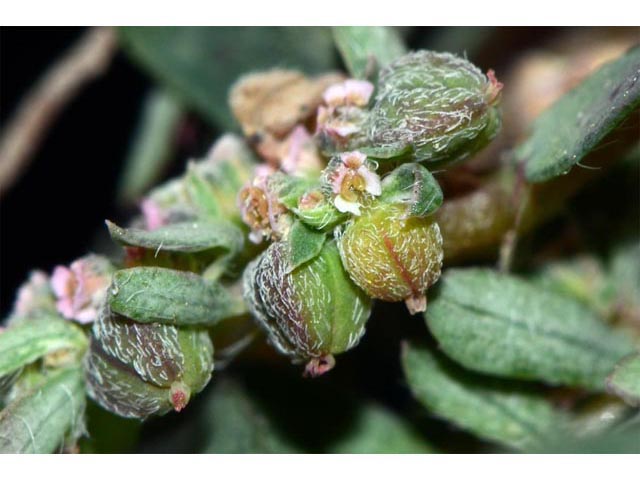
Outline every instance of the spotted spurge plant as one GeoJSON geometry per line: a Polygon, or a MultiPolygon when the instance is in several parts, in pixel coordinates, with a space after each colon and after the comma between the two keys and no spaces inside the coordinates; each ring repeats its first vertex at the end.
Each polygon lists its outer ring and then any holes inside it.
{"type": "MultiPolygon", "coordinates": [[[[396,29],[342,26],[334,29],[282,29],[261,33],[294,49],[335,43],[346,71],[339,72],[314,57],[321,69],[282,68],[282,61],[252,69],[235,79],[223,109],[194,78],[205,59],[189,74],[171,67],[179,37],[207,43],[207,35],[237,37],[237,30],[121,29],[121,41],[132,55],[189,106],[224,125],[229,112],[235,117],[234,133],[221,134],[203,158],[189,162],[183,174],[150,190],[140,202],[139,214],[128,224],[105,223],[120,255],[89,254],[49,273],[35,270],[20,289],[0,336],[0,452],[103,451],[106,437],[121,435],[123,448],[136,442],[144,421],[170,432],[184,423],[188,447],[168,443],[165,449],[216,452],[417,452],[469,450],[539,451],[619,445],[639,434],[637,418],[640,399],[639,231],[627,242],[610,242],[606,256],[554,256],[539,247],[563,236],[554,220],[584,186],[594,197],[603,194],[594,180],[637,173],[640,49],[631,47],[605,60],[598,59],[569,86],[559,85],[551,102],[523,89],[516,74],[532,62],[504,78],[492,69],[481,70],[462,55],[421,49],[408,51],[396,29]],[[357,389],[361,378],[367,378],[368,389],[357,389]]],[[[537,68],[562,76],[544,61],[537,68]]],[[[570,54],[562,68],[572,69],[570,54]]]]}

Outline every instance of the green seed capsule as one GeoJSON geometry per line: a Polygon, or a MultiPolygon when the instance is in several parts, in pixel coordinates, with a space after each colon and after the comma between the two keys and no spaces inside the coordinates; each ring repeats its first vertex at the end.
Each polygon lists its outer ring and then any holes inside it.
{"type": "Polygon", "coordinates": [[[306,374],[313,376],[321,375],[334,366],[334,355],[348,350],[356,345],[364,332],[364,327],[371,310],[371,301],[350,279],[342,267],[338,250],[334,241],[328,241],[316,257],[291,271],[289,258],[290,250],[286,242],[274,243],[255,261],[245,271],[244,285],[246,301],[257,320],[267,333],[270,341],[280,352],[290,356],[296,361],[307,361],[306,374]]]}
{"type": "Polygon", "coordinates": [[[343,263],[352,280],[371,297],[391,302],[405,301],[411,314],[426,310],[426,290],[439,279],[443,256],[442,239],[438,225],[429,217],[408,217],[404,205],[381,204],[353,220],[338,239],[338,243],[343,263]]]}
{"type": "Polygon", "coordinates": [[[369,116],[367,130],[367,144],[359,149],[370,156],[379,159],[403,157],[407,160],[446,163],[462,159],[484,147],[498,133],[501,123],[500,116],[497,106],[502,85],[496,80],[492,70],[485,76],[478,68],[466,60],[451,54],[426,51],[418,51],[402,57],[381,71],[375,102],[369,116]]]}
{"type": "Polygon", "coordinates": [[[193,393],[200,392],[209,381],[213,368],[213,347],[207,331],[167,325],[137,323],[113,313],[106,306],[93,328],[90,350],[86,362],[86,373],[89,395],[107,410],[122,416],[132,418],[145,418],[153,414],[161,415],[172,409],[179,411],[185,407],[193,393]]]}

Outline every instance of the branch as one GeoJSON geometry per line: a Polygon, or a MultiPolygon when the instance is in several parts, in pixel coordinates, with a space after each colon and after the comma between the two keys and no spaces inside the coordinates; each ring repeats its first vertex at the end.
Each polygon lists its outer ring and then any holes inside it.
{"type": "Polygon", "coordinates": [[[25,169],[49,127],[63,108],[87,82],[104,73],[116,49],[116,35],[114,29],[107,27],[95,27],[88,30],[66,54],[52,66],[24,98],[0,136],[0,196],[4,195],[25,169]]]}

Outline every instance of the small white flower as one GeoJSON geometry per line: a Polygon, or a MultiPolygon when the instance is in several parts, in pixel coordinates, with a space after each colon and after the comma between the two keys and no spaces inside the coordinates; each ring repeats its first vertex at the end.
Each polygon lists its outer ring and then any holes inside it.
{"type": "Polygon", "coordinates": [[[377,196],[381,195],[381,184],[379,176],[369,168],[366,162],[366,155],[356,151],[340,154],[340,164],[331,172],[329,177],[331,182],[332,191],[336,195],[334,202],[335,207],[341,212],[349,212],[355,215],[361,215],[360,208],[363,199],[366,195],[377,196]]]}

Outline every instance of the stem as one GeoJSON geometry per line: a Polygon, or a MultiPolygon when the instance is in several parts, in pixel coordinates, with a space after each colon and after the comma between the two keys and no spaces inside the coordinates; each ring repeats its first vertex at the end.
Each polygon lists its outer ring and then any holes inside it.
{"type": "Polygon", "coordinates": [[[638,115],[630,114],[631,120],[618,128],[583,160],[589,169],[576,165],[569,174],[555,178],[545,183],[525,184],[523,193],[516,195],[517,173],[513,167],[504,168],[483,186],[468,194],[445,202],[435,215],[443,237],[444,259],[447,264],[457,264],[477,259],[493,258],[511,230],[518,236],[530,232],[562,211],[567,201],[591,181],[598,178],[630,148],[637,144],[638,115]]]}
{"type": "Polygon", "coordinates": [[[26,168],[28,163],[47,130],[62,109],[86,83],[103,73],[108,66],[116,48],[116,34],[112,28],[96,27],[88,30],[67,53],[48,70],[44,76],[31,90],[22,101],[0,137],[0,197],[4,194],[26,168]]]}

